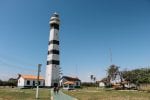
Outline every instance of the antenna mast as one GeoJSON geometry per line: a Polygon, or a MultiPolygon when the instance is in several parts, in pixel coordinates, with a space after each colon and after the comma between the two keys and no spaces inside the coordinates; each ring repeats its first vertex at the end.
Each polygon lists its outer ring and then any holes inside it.
{"type": "Polygon", "coordinates": [[[111,48],[109,48],[110,56],[110,62],[112,65],[112,53],[111,48]]]}

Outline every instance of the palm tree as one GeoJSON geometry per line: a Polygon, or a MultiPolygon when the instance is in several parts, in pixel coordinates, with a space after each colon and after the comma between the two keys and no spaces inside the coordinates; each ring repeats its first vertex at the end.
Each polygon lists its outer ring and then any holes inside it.
{"type": "Polygon", "coordinates": [[[94,77],[94,75],[90,75],[91,83],[94,77]]]}
{"type": "Polygon", "coordinates": [[[93,81],[95,82],[96,81],[96,77],[93,77],[93,81]]]}

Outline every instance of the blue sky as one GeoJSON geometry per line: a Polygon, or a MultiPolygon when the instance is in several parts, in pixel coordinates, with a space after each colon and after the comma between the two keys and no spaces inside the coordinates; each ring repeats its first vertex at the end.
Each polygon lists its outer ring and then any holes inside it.
{"type": "Polygon", "coordinates": [[[14,77],[17,73],[30,74],[36,74],[37,64],[40,63],[43,65],[41,74],[45,77],[45,72],[47,53],[49,33],[49,18],[55,11],[59,13],[61,19],[60,32],[60,61],[64,76],[65,75],[77,76],[83,80],[81,81],[90,81],[89,75],[92,74],[96,76],[98,80],[106,75],[106,70],[111,63],[110,60],[110,55],[109,48],[111,48],[112,54],[112,63],[120,66],[122,70],[125,69],[132,69],[142,67],[146,67],[150,65],[150,1],[148,0],[64,0],[21,0],[1,0],[0,3],[0,70],[0,79],[6,79],[10,77],[14,77]]]}

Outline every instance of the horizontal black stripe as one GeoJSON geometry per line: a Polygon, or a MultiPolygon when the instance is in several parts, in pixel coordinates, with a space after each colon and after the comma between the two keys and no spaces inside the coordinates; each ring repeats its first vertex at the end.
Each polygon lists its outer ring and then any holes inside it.
{"type": "Polygon", "coordinates": [[[47,61],[47,65],[52,64],[60,65],[59,64],[61,63],[57,60],[50,60],[52,61],[47,61]]]}
{"type": "Polygon", "coordinates": [[[57,40],[53,40],[49,41],[49,46],[51,44],[55,44],[59,45],[59,41],[57,40]]]}
{"type": "Polygon", "coordinates": [[[59,56],[59,50],[52,50],[48,51],[48,54],[58,54],[59,56]]]}
{"type": "Polygon", "coordinates": [[[58,29],[59,31],[59,25],[55,23],[53,23],[49,26],[51,26],[51,28],[58,29]]]}

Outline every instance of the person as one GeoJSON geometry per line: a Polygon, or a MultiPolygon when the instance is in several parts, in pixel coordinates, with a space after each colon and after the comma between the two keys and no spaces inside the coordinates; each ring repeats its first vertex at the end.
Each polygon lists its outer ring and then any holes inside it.
{"type": "Polygon", "coordinates": [[[55,95],[57,90],[55,86],[53,90],[54,92],[55,95]]]}
{"type": "Polygon", "coordinates": [[[58,85],[56,89],[58,95],[59,92],[59,87],[58,85]]]}

